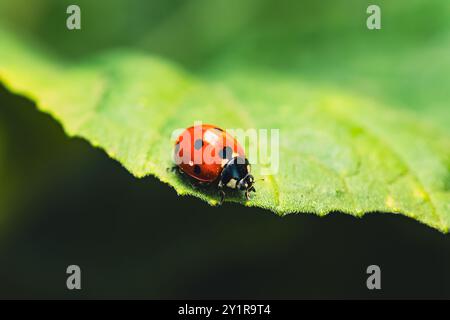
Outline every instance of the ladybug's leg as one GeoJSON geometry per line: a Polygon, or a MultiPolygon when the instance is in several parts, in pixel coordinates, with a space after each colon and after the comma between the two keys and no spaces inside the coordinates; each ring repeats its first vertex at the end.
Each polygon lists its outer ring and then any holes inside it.
{"type": "Polygon", "coordinates": [[[219,193],[220,198],[219,203],[219,205],[222,205],[224,201],[225,197],[225,193],[223,189],[219,189],[218,193],[219,193]]]}
{"type": "Polygon", "coordinates": [[[218,193],[220,197],[219,204],[219,205],[223,205],[222,204],[225,198],[225,193],[223,189],[224,185],[223,186],[222,180],[220,180],[217,186],[218,188],[218,193]]]}
{"type": "Polygon", "coordinates": [[[175,173],[178,169],[179,171],[179,167],[175,165],[174,166],[166,168],[166,171],[168,172],[175,173]]]}
{"type": "Polygon", "coordinates": [[[247,200],[250,200],[250,196],[249,193],[252,192],[256,192],[256,190],[252,185],[252,187],[246,190],[245,195],[247,200]]]}
{"type": "Polygon", "coordinates": [[[191,181],[189,181],[189,183],[191,187],[192,188],[196,190],[200,189],[199,188],[199,183],[191,181]]]}

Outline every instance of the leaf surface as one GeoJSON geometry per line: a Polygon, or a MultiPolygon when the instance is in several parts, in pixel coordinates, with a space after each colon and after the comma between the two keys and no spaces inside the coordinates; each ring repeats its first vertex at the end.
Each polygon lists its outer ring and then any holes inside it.
{"type": "MultiPolygon", "coordinates": [[[[257,192],[248,203],[240,194],[231,193],[228,200],[269,209],[280,215],[297,212],[309,212],[323,215],[337,210],[357,216],[369,212],[401,213],[447,233],[450,222],[450,145],[449,132],[445,125],[448,115],[442,93],[436,91],[436,100],[430,101],[439,116],[431,115],[419,105],[413,113],[401,105],[397,92],[385,98],[367,96],[357,79],[343,79],[348,86],[339,86],[342,67],[334,67],[333,63],[310,70],[301,65],[305,59],[300,59],[297,66],[303,73],[289,72],[284,68],[255,68],[246,65],[242,57],[257,55],[243,43],[232,52],[221,54],[208,68],[198,72],[190,72],[173,61],[136,50],[113,50],[88,56],[76,62],[64,60],[34,45],[26,44],[11,32],[2,30],[0,36],[0,80],[12,91],[26,96],[35,101],[39,109],[50,114],[61,123],[69,136],[83,137],[94,146],[104,149],[110,157],[117,160],[137,178],[151,174],[174,187],[179,194],[196,196],[215,205],[218,199],[214,191],[195,188],[179,175],[170,172],[174,130],[192,125],[196,121],[215,124],[224,128],[280,129],[279,171],[257,182],[257,192]]],[[[367,65],[356,59],[350,59],[344,67],[349,70],[371,73],[373,64],[367,65]]],[[[445,57],[448,47],[439,46],[424,53],[426,58],[445,57]]],[[[260,163],[253,166],[256,177],[262,177],[261,170],[268,167],[260,163]]],[[[317,56],[324,61],[333,57],[333,53],[322,52],[317,56]]],[[[440,62],[450,71],[449,55],[440,62]]],[[[373,81],[380,83],[389,78],[389,74],[373,81]]],[[[408,58],[414,61],[423,61],[423,56],[408,58]]],[[[260,150],[267,148],[259,142],[256,148],[260,150]]],[[[448,85],[448,75],[440,80],[448,85]]]]}

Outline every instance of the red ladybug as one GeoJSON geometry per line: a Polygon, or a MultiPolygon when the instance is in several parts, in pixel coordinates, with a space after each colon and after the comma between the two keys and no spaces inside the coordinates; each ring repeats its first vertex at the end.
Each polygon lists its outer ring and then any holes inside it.
{"type": "Polygon", "coordinates": [[[253,185],[255,179],[250,173],[251,168],[243,149],[236,139],[227,132],[216,126],[202,124],[204,125],[196,125],[185,129],[175,142],[174,157],[175,162],[183,173],[191,177],[198,183],[202,185],[216,185],[221,198],[220,203],[222,203],[225,196],[224,187],[245,191],[246,198],[249,199],[249,192],[256,191],[253,185]]]}

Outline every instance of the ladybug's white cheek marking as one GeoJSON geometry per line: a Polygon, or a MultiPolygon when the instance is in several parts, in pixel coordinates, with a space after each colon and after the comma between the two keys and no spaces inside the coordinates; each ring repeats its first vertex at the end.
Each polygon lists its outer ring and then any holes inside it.
{"type": "Polygon", "coordinates": [[[250,174],[251,169],[250,165],[247,165],[247,170],[250,174]]]}
{"type": "Polygon", "coordinates": [[[237,181],[234,179],[232,179],[227,183],[227,187],[234,189],[236,188],[237,181]]]}
{"type": "Polygon", "coordinates": [[[227,164],[229,160],[227,159],[222,159],[221,164],[222,169],[226,164],[227,164]]]}

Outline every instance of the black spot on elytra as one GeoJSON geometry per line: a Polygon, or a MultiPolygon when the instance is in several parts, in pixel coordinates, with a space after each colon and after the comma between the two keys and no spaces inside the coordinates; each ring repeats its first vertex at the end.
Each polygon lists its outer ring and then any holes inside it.
{"type": "Polygon", "coordinates": [[[194,144],[194,148],[197,150],[201,149],[203,146],[203,141],[202,139],[198,139],[196,140],[195,140],[194,144]]]}
{"type": "Polygon", "coordinates": [[[231,159],[233,151],[231,147],[227,146],[226,146],[219,152],[219,156],[223,159],[231,159]]]}
{"type": "Polygon", "coordinates": [[[195,174],[197,174],[197,175],[201,173],[201,169],[199,165],[194,165],[193,169],[195,174]]]}

